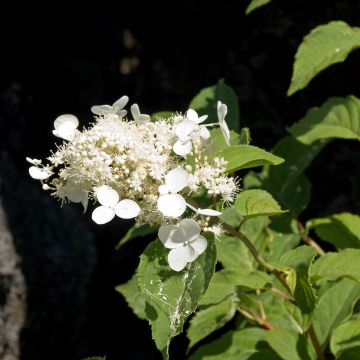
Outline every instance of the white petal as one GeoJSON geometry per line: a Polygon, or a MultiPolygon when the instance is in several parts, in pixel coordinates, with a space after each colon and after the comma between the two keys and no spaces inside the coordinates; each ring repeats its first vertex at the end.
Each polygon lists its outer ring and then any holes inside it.
{"type": "Polygon", "coordinates": [[[222,213],[218,211],[211,209],[199,209],[201,208],[197,209],[197,213],[201,215],[210,216],[220,216],[222,213]]]}
{"type": "Polygon", "coordinates": [[[117,112],[117,115],[121,118],[125,117],[127,115],[127,111],[125,110],[121,110],[117,112]]]}
{"type": "Polygon", "coordinates": [[[60,125],[57,129],[53,130],[53,134],[58,137],[64,139],[68,141],[72,141],[76,132],[76,127],[74,123],[68,122],[69,123],[64,123],[60,125]]]}
{"type": "Polygon", "coordinates": [[[100,204],[110,208],[115,208],[116,205],[119,201],[119,195],[116,190],[112,189],[111,187],[107,185],[102,185],[104,186],[101,186],[95,190],[97,198],[100,204]]]}
{"type": "Polygon", "coordinates": [[[202,236],[200,236],[193,241],[192,241],[189,247],[193,248],[197,256],[196,257],[196,258],[200,255],[206,250],[207,246],[207,240],[202,236]]]}
{"type": "Polygon", "coordinates": [[[180,140],[176,142],[173,147],[173,151],[178,155],[185,157],[187,155],[191,153],[192,149],[192,143],[193,142],[189,141],[184,142],[180,140]]]}
{"type": "Polygon", "coordinates": [[[166,195],[162,195],[158,198],[157,205],[160,212],[165,216],[175,218],[180,216],[185,212],[186,208],[186,202],[182,196],[178,194],[168,194],[166,195]]]}
{"type": "Polygon", "coordinates": [[[79,122],[77,117],[71,114],[65,114],[56,118],[54,122],[54,127],[57,131],[62,125],[67,124],[72,124],[74,128],[77,128],[79,126],[79,122]]]}
{"type": "Polygon", "coordinates": [[[29,168],[29,173],[32,178],[38,180],[44,180],[50,177],[52,173],[51,171],[45,169],[41,169],[35,166],[33,166],[29,168]]]}
{"type": "Polygon", "coordinates": [[[165,176],[165,183],[169,189],[170,191],[175,193],[180,191],[188,185],[188,175],[187,171],[181,168],[175,168],[167,173],[165,176]]]}
{"type": "Polygon", "coordinates": [[[138,105],[136,104],[132,104],[130,110],[131,108],[131,113],[135,121],[139,116],[140,114],[140,110],[138,105]]]}
{"type": "Polygon", "coordinates": [[[105,206],[100,206],[96,208],[95,209],[92,214],[92,220],[96,223],[100,225],[104,224],[110,221],[115,217],[115,213],[114,210],[105,206]]]}
{"type": "Polygon", "coordinates": [[[114,112],[112,106],[106,105],[99,105],[97,106],[92,106],[91,108],[91,112],[97,115],[103,115],[114,112]]]}
{"type": "Polygon", "coordinates": [[[32,164],[33,165],[40,165],[42,161],[43,160],[37,159],[32,159],[28,157],[26,157],[26,161],[32,164]]]}
{"type": "Polygon", "coordinates": [[[179,223],[179,227],[183,233],[186,240],[190,240],[191,237],[195,236],[200,235],[201,230],[200,226],[195,220],[191,219],[184,219],[179,223]]]}
{"type": "Polygon", "coordinates": [[[187,119],[184,120],[176,126],[175,131],[176,134],[180,140],[186,141],[191,132],[195,129],[196,125],[196,123],[187,119]]]}
{"type": "Polygon", "coordinates": [[[183,245],[185,240],[185,239],[182,232],[180,231],[178,226],[174,225],[166,225],[160,227],[158,232],[158,236],[159,238],[166,248],[176,248],[183,245]]]}
{"type": "Polygon", "coordinates": [[[199,118],[197,121],[198,125],[199,124],[205,121],[208,117],[208,115],[204,115],[200,117],[199,118]]]}
{"type": "Polygon", "coordinates": [[[134,218],[139,215],[139,214],[141,210],[140,206],[134,201],[129,199],[124,199],[119,202],[115,207],[115,214],[119,217],[123,219],[129,219],[134,218]]]}
{"type": "Polygon", "coordinates": [[[164,184],[160,185],[158,188],[158,192],[159,190],[160,195],[165,195],[171,192],[170,191],[170,190],[168,186],[164,184]]]}
{"type": "Polygon", "coordinates": [[[191,121],[197,123],[199,118],[197,112],[195,110],[191,109],[189,109],[186,113],[186,118],[191,121]]]}
{"type": "Polygon", "coordinates": [[[224,120],[221,124],[220,122],[220,127],[224,137],[227,144],[228,145],[230,145],[230,132],[228,127],[225,121],[224,120]]]}
{"type": "Polygon", "coordinates": [[[121,110],[125,107],[129,100],[128,96],[122,96],[121,98],[114,102],[112,106],[114,109],[117,114],[119,110],[121,110]]]}
{"type": "Polygon", "coordinates": [[[170,251],[168,255],[168,262],[171,269],[178,272],[184,269],[186,265],[194,256],[195,251],[191,248],[188,246],[182,246],[171,250],[170,251]]]}
{"type": "Polygon", "coordinates": [[[210,133],[208,129],[204,126],[201,126],[200,129],[200,135],[202,139],[206,139],[205,140],[210,138],[210,133]]]}

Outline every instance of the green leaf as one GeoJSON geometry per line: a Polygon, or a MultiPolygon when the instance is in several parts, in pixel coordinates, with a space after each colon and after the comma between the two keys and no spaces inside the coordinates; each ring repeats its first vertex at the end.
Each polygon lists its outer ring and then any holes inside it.
{"type": "Polygon", "coordinates": [[[297,306],[300,308],[303,318],[303,325],[304,330],[307,330],[311,323],[312,315],[317,302],[317,295],[309,280],[308,273],[308,269],[312,261],[317,254],[316,250],[310,246],[303,245],[298,247],[283,254],[279,261],[279,263],[290,267],[296,271],[296,285],[293,294],[295,298],[297,306]]]}
{"type": "Polygon", "coordinates": [[[115,288],[116,291],[123,295],[128,305],[133,311],[136,316],[141,319],[146,319],[145,307],[146,305],[145,297],[141,294],[138,287],[137,282],[135,274],[127,283],[119,285],[115,288]]]}
{"type": "Polygon", "coordinates": [[[353,96],[349,96],[345,98],[339,97],[333,97],[328,100],[319,108],[313,108],[308,111],[303,119],[293,125],[289,130],[299,141],[305,144],[309,144],[321,139],[332,139],[336,138],[345,139],[351,139],[360,140],[360,100],[353,96]]]}
{"type": "Polygon", "coordinates": [[[219,303],[209,307],[203,310],[196,312],[195,316],[191,319],[190,324],[187,331],[187,336],[190,340],[189,349],[193,347],[197,343],[206,337],[213,332],[222,327],[228,322],[232,319],[236,311],[237,301],[234,296],[231,296],[219,303]]]}
{"type": "Polygon", "coordinates": [[[176,113],[173,111],[161,111],[159,112],[153,113],[151,116],[151,120],[154,121],[156,121],[160,119],[167,119],[173,116],[176,113]]]}
{"type": "Polygon", "coordinates": [[[343,21],[332,21],[327,24],[318,26],[309,33],[303,40],[296,53],[293,73],[290,86],[288,90],[288,95],[291,95],[297,91],[306,87],[313,78],[319,73],[331,65],[342,62],[345,60],[350,52],[360,47],[360,29],[355,27],[351,27],[343,21]]]}
{"type": "Polygon", "coordinates": [[[337,214],[324,218],[315,219],[308,221],[307,226],[308,229],[314,228],[317,235],[320,239],[333,245],[339,250],[347,248],[360,248],[360,216],[348,213],[340,213],[342,214],[337,214]]]}
{"type": "Polygon", "coordinates": [[[319,299],[314,312],[313,323],[314,330],[320,345],[324,348],[331,333],[338,325],[350,317],[355,303],[360,297],[360,284],[350,279],[342,279],[325,291],[319,299]]]}
{"type": "Polygon", "coordinates": [[[313,358],[309,351],[308,341],[306,337],[293,330],[287,329],[274,329],[266,332],[266,340],[273,349],[273,350],[277,352],[280,357],[285,360],[309,360],[313,358]]]}
{"type": "Polygon", "coordinates": [[[149,245],[141,256],[137,274],[138,284],[141,292],[146,300],[146,306],[145,311],[151,325],[153,338],[157,347],[162,353],[164,358],[168,359],[168,350],[171,339],[182,331],[183,325],[190,314],[195,311],[201,296],[205,293],[213,274],[216,261],[216,248],[213,241],[209,240],[207,249],[198,259],[188,264],[184,270],[178,273],[170,269],[167,262],[167,257],[168,251],[158,239],[149,245]]]}
{"type": "Polygon", "coordinates": [[[218,121],[217,112],[217,102],[220,101],[226,104],[228,108],[228,113],[226,119],[227,125],[228,123],[230,129],[237,131],[240,131],[239,109],[239,105],[237,96],[233,89],[229,86],[221,79],[217,84],[203,89],[194,97],[190,103],[189,108],[196,110],[200,115],[208,115],[211,123],[218,121]]]}
{"type": "Polygon", "coordinates": [[[277,165],[281,164],[285,160],[268,152],[257,147],[249,145],[233,145],[225,148],[219,155],[223,156],[227,162],[228,160],[227,168],[227,172],[233,172],[238,170],[243,169],[259,166],[268,165],[277,165]]]}
{"type": "Polygon", "coordinates": [[[336,357],[337,359],[348,360],[354,360],[358,359],[359,355],[360,347],[360,318],[350,320],[338,326],[331,337],[330,346],[332,352],[336,357]]]}
{"type": "Polygon", "coordinates": [[[309,271],[312,281],[316,281],[320,279],[334,280],[343,277],[348,277],[358,281],[360,281],[360,249],[346,249],[338,253],[328,253],[321,257],[310,266],[309,271]]]}
{"type": "Polygon", "coordinates": [[[246,189],[255,188],[263,188],[270,192],[284,209],[289,209],[292,215],[296,217],[305,209],[310,200],[311,184],[303,173],[317,154],[318,154],[325,145],[327,141],[317,141],[310,145],[306,145],[298,141],[290,135],[280,140],[273,149],[274,154],[285,159],[285,162],[278,166],[265,167],[260,174],[251,172],[244,178],[244,186],[246,189]]]}
{"type": "Polygon", "coordinates": [[[256,9],[265,5],[269,3],[270,3],[271,0],[251,0],[251,1],[247,7],[245,12],[247,16],[249,14],[256,9]]]}
{"type": "Polygon", "coordinates": [[[225,223],[234,228],[238,227],[243,219],[243,218],[240,212],[234,207],[226,207],[222,212],[221,216],[220,214],[220,219],[225,223]]]}
{"type": "MultiPolygon", "coordinates": [[[[249,145],[251,141],[251,137],[249,128],[245,128],[247,127],[241,129],[238,144],[243,145],[249,145]]],[[[230,144],[233,145],[238,145],[236,144],[232,144],[230,140],[230,144]]],[[[231,141],[231,138],[230,139],[231,141]]]]}
{"type": "Polygon", "coordinates": [[[216,340],[199,348],[188,360],[265,360],[278,360],[280,359],[270,348],[265,341],[266,330],[259,328],[246,328],[241,330],[231,331],[226,333],[216,340]]]}
{"type": "Polygon", "coordinates": [[[270,253],[268,259],[272,262],[279,262],[280,257],[286,252],[294,248],[299,244],[301,238],[300,234],[286,233],[279,232],[269,229],[268,234],[269,234],[270,248],[270,253]]]}
{"type": "MultiPolygon", "coordinates": [[[[219,155],[224,149],[228,147],[223,134],[220,128],[215,128],[210,131],[210,141],[206,149],[206,151],[207,155],[211,158],[213,158],[219,155]]],[[[241,144],[241,141],[245,141],[244,140],[243,136],[232,130],[230,130],[230,145],[237,145],[241,144]]]]}
{"type": "Polygon", "coordinates": [[[246,217],[250,217],[266,215],[269,216],[282,214],[287,211],[282,210],[280,206],[272,196],[264,190],[253,189],[255,190],[246,190],[240,193],[237,198],[235,202],[235,208],[240,212],[242,216],[246,217]]]}
{"type": "Polygon", "coordinates": [[[152,227],[146,224],[146,225],[139,227],[132,226],[120,240],[116,247],[116,250],[120,248],[129,241],[133,239],[146,236],[157,232],[158,228],[157,226],[152,226],[152,227]]]}

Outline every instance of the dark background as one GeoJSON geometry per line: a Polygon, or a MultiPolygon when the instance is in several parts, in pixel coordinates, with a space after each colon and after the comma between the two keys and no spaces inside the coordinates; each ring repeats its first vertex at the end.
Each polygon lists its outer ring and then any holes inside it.
{"type": "MultiPolygon", "coordinates": [[[[40,185],[28,177],[25,156],[45,158],[54,147],[53,121],[59,114],[72,113],[79,117],[85,126],[91,119],[90,105],[111,103],[126,93],[146,113],[164,110],[185,111],[190,100],[202,88],[213,84],[222,78],[235,89],[240,101],[241,125],[250,127],[254,144],[269,150],[286,131],[286,127],[301,118],[309,107],[319,105],[331,96],[360,95],[359,51],[352,53],[347,60],[324,71],[305,89],[288,98],[286,94],[291,76],[293,57],[302,38],[314,27],[332,20],[343,20],[354,26],[360,26],[360,3],[356,1],[273,0],[270,4],[248,16],[243,15],[248,1],[243,0],[143,2],[99,0],[27,1],[14,0],[1,2],[0,29],[1,36],[0,119],[0,160],[1,191],[28,286],[28,318],[21,338],[22,360],[75,360],[92,355],[107,355],[109,359],[158,359],[159,355],[152,343],[148,325],[134,317],[121,296],[114,291],[114,286],[128,280],[137,265],[138,257],[148,241],[141,239],[115,252],[115,245],[130,224],[118,220],[99,228],[89,221],[89,214],[82,215],[80,207],[62,207],[40,189],[40,185]]],[[[308,172],[314,191],[313,201],[301,217],[321,216],[340,211],[360,212],[359,194],[360,152],[358,141],[334,141],[322,152],[308,172]]],[[[184,359],[186,340],[179,338],[172,349],[173,359],[184,359]]]]}

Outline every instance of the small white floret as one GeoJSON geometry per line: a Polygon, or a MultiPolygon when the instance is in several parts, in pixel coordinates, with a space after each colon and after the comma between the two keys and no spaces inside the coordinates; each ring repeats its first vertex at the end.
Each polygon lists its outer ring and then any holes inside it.
{"type": "Polygon", "coordinates": [[[149,122],[151,118],[150,117],[148,114],[141,114],[139,107],[137,104],[133,104],[131,107],[131,112],[134,119],[135,123],[139,124],[143,124],[149,122]]]}
{"type": "Polygon", "coordinates": [[[219,125],[223,134],[224,137],[227,144],[228,145],[230,145],[230,133],[229,129],[225,120],[225,118],[227,114],[227,108],[226,104],[222,103],[219,101],[218,100],[217,107],[217,112],[219,121],[219,125]]]}
{"type": "Polygon", "coordinates": [[[45,168],[39,168],[35,166],[33,166],[29,168],[29,173],[32,178],[38,180],[44,180],[48,178],[52,175],[52,173],[49,169],[45,168]]]}
{"type": "Polygon", "coordinates": [[[72,141],[75,135],[77,127],[79,126],[79,122],[76,116],[69,114],[64,114],[55,119],[54,123],[54,127],[53,134],[58,137],[64,139],[68,141],[72,141]]]}

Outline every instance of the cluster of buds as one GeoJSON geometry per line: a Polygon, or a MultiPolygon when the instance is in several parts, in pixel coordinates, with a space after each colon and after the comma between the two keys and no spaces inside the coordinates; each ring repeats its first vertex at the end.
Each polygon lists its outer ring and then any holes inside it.
{"type": "Polygon", "coordinates": [[[92,212],[92,219],[98,224],[105,224],[117,216],[123,219],[135,219],[136,226],[148,225],[160,225],[159,237],[166,247],[171,249],[168,259],[171,268],[179,272],[190,262],[197,258],[206,248],[206,239],[200,235],[204,218],[220,216],[221,212],[214,209],[197,208],[191,200],[190,195],[204,189],[211,195],[230,203],[238,191],[237,180],[225,174],[226,161],[222,158],[209,159],[204,155],[211,142],[210,127],[219,126],[228,145],[230,133],[225,120],[227,109],[225,104],[218,102],[218,122],[204,125],[207,115],[199,117],[195,110],[189,109],[184,114],[178,113],[167,118],[158,118],[153,121],[149,115],[141,113],[137,103],[130,107],[132,119],[127,118],[126,106],[129,100],[127,96],[123,96],[112,105],[93,106],[91,110],[95,115],[95,122],[80,132],[78,119],[73,115],[61,115],[54,122],[53,134],[64,141],[56,149],[47,159],[45,166],[41,160],[26,158],[32,165],[29,169],[30,176],[41,181],[43,189],[51,192],[53,196],[64,202],[82,203],[85,212],[88,206],[89,200],[100,204],[92,212]],[[195,157],[194,165],[189,164],[188,157],[195,157]],[[199,221],[183,218],[192,216],[199,221]]]}

